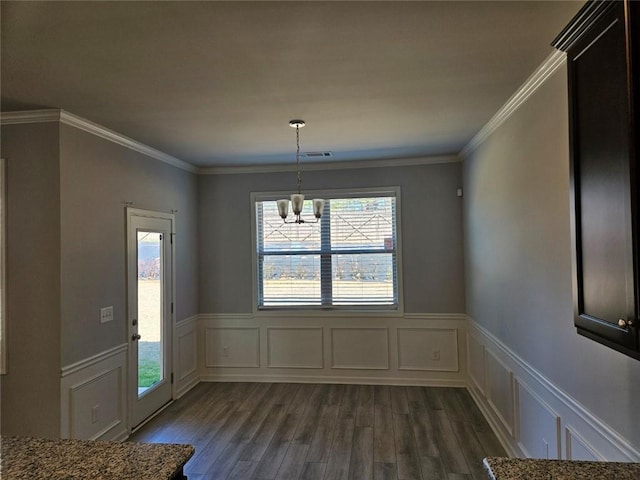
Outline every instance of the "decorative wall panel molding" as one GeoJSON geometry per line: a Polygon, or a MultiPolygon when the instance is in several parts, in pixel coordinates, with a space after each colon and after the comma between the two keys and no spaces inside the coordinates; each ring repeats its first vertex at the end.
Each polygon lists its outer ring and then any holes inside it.
{"type": "Polygon", "coordinates": [[[267,366],[271,368],[299,368],[322,369],[324,365],[323,358],[323,331],[321,327],[267,327],[267,366]]]}
{"type": "Polygon", "coordinates": [[[469,380],[469,391],[508,453],[513,456],[543,456],[548,446],[550,458],[597,460],[632,462],[640,462],[640,452],[626,439],[591,413],[573,398],[569,396],[479,324],[468,318],[467,333],[470,354],[467,359],[475,364],[468,367],[474,378],[469,380]],[[509,423],[502,418],[505,414],[504,395],[506,380],[506,372],[514,378],[513,416],[516,420],[517,428],[509,428],[509,423]],[[484,372],[476,366],[478,353],[470,352],[479,351],[481,346],[485,353],[484,372]],[[486,378],[486,393],[479,388],[477,378],[486,378]]]}
{"type": "Polygon", "coordinates": [[[374,370],[389,370],[389,329],[384,327],[376,328],[352,328],[340,327],[331,329],[331,367],[335,369],[374,370]]]}
{"type": "Polygon", "coordinates": [[[199,376],[198,353],[198,332],[199,320],[198,316],[194,316],[177,323],[175,329],[175,336],[174,334],[176,348],[174,366],[174,376],[175,380],[174,389],[174,398],[179,398],[182,396],[200,381],[199,376]]]}
{"type": "Polygon", "coordinates": [[[458,341],[456,329],[416,328],[408,328],[404,327],[397,330],[398,370],[416,370],[457,372],[459,368],[458,357],[458,341]]]}
{"type": "Polygon", "coordinates": [[[575,432],[571,426],[567,426],[565,429],[566,445],[566,457],[568,460],[601,461],[605,461],[595,451],[580,435],[575,432]]]}
{"type": "Polygon", "coordinates": [[[517,419],[516,437],[521,450],[530,458],[555,459],[561,459],[561,442],[560,417],[536,394],[521,380],[516,378],[515,382],[517,419]]]}
{"type": "Polygon", "coordinates": [[[513,374],[507,365],[500,360],[493,352],[487,350],[485,356],[485,363],[487,383],[487,400],[509,434],[513,436],[514,404],[513,374]]]}
{"type": "Polygon", "coordinates": [[[259,329],[256,327],[207,327],[205,330],[205,367],[245,367],[256,368],[260,366],[260,350],[259,329]]]}
{"type": "Polygon", "coordinates": [[[469,375],[469,379],[472,384],[482,395],[486,395],[485,362],[485,351],[484,347],[473,335],[469,334],[467,339],[468,357],[469,366],[468,371],[469,375]]]}
{"type": "Polygon", "coordinates": [[[363,312],[346,313],[332,312],[326,315],[316,311],[307,313],[291,312],[281,315],[272,312],[252,314],[200,314],[197,341],[203,351],[198,353],[199,378],[203,381],[240,381],[309,382],[409,385],[466,386],[466,317],[458,313],[387,315],[377,311],[370,315],[363,312]],[[250,343],[252,352],[257,351],[258,361],[243,359],[242,366],[231,366],[219,352],[224,341],[229,342],[228,356],[232,355],[232,344],[250,343]],[[435,362],[423,356],[421,343],[411,341],[407,336],[411,333],[416,333],[440,353],[441,362],[435,362]],[[254,351],[253,340],[247,341],[247,331],[254,329],[259,344],[254,351]],[[400,359],[405,362],[400,369],[400,359]]]}
{"type": "Polygon", "coordinates": [[[122,440],[128,436],[126,421],[126,373],[127,345],[125,344],[62,369],[61,376],[61,438],[71,438],[97,440],[122,440]]]}

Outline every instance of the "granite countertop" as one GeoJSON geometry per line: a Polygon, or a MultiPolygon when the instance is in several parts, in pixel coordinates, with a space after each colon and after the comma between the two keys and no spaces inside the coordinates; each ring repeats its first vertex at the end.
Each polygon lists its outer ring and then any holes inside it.
{"type": "Polygon", "coordinates": [[[23,437],[0,437],[0,468],[2,478],[13,480],[51,480],[55,479],[76,480],[85,479],[108,480],[168,480],[181,473],[182,467],[195,451],[191,445],[165,444],[150,444],[123,442],[86,441],[65,439],[57,440],[23,437]]]}
{"type": "Polygon", "coordinates": [[[483,460],[489,479],[494,480],[631,480],[640,480],[640,463],[626,463],[579,461],[525,459],[498,457],[488,457],[483,460]]]}

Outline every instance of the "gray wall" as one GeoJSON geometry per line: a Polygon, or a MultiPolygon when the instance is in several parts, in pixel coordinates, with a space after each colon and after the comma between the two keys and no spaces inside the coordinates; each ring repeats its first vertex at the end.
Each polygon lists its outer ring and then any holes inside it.
{"type": "Polygon", "coordinates": [[[60,394],[60,235],[59,128],[57,123],[2,126],[0,155],[7,160],[7,277],[8,281],[7,306],[8,374],[0,377],[1,403],[1,431],[3,435],[28,435],[48,437],[57,437],[59,433],[60,410],[59,406],[60,394]]]}
{"type": "Polygon", "coordinates": [[[176,209],[176,320],[182,320],[198,313],[197,262],[197,225],[196,221],[197,181],[195,175],[77,129],[66,125],[61,125],[61,152],[61,229],[62,365],[68,365],[126,342],[126,219],[124,201],[133,202],[133,207],[166,212],[176,209]],[[104,324],[99,323],[99,308],[111,305],[114,307],[114,321],[104,324]]]}
{"type": "Polygon", "coordinates": [[[566,67],[550,79],[513,115],[474,152],[464,161],[465,210],[464,214],[467,311],[470,316],[556,385],[636,445],[640,445],[640,424],[637,420],[637,412],[640,407],[640,363],[578,335],[573,327],[569,200],[569,166],[566,67]]]}
{"type": "Polygon", "coordinates": [[[8,162],[8,357],[9,373],[0,378],[2,434],[56,437],[60,435],[60,369],[126,342],[126,284],[125,201],[133,202],[134,207],[164,211],[177,210],[176,219],[176,318],[180,320],[198,314],[197,261],[197,181],[196,176],[85,132],[57,123],[6,126],[2,128],[2,155],[8,162]],[[114,322],[99,324],[99,307],[114,305],[114,322]]]}
{"type": "MultiPolygon", "coordinates": [[[[401,214],[404,297],[405,311],[415,313],[460,313],[465,312],[462,225],[462,200],[456,196],[456,191],[461,185],[461,167],[459,163],[401,167],[308,171],[303,176],[303,189],[343,189],[400,185],[401,189],[401,214]]],[[[250,192],[289,191],[295,187],[295,172],[256,174],[204,175],[199,177],[199,212],[198,217],[200,245],[200,313],[250,313],[253,307],[251,220],[252,210],[250,192]]]]}

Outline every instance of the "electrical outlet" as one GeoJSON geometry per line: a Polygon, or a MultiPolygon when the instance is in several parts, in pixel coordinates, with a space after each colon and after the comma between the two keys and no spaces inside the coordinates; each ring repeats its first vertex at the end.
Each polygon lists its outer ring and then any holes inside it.
{"type": "Polygon", "coordinates": [[[98,404],[96,405],[94,405],[91,410],[91,423],[94,424],[98,422],[99,416],[100,405],[98,404]]]}
{"type": "Polygon", "coordinates": [[[222,352],[224,357],[228,357],[229,355],[229,350],[228,346],[224,346],[222,352]]]}
{"type": "Polygon", "coordinates": [[[431,357],[432,360],[436,361],[440,361],[440,350],[432,350],[431,357]]]}
{"type": "Polygon", "coordinates": [[[106,323],[114,320],[113,311],[113,306],[108,306],[110,307],[105,307],[100,309],[100,323],[106,323]]]}

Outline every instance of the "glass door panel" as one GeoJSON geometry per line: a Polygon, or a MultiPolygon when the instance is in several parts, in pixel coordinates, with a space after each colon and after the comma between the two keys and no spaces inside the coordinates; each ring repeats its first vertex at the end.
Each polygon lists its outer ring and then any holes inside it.
{"type": "Polygon", "coordinates": [[[137,288],[138,310],[137,314],[138,324],[138,363],[137,368],[138,376],[137,390],[139,398],[148,390],[162,381],[165,377],[163,355],[163,337],[162,333],[163,305],[163,274],[162,233],[137,230],[137,288]]]}

